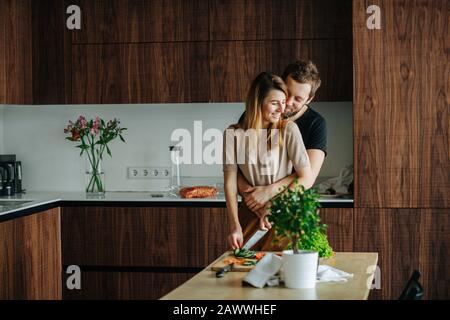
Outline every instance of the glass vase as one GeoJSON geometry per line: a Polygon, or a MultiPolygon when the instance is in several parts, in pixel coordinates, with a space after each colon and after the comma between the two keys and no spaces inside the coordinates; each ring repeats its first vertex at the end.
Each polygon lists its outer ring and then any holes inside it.
{"type": "Polygon", "coordinates": [[[102,160],[100,156],[96,158],[94,153],[94,156],[90,155],[86,156],[85,184],[85,191],[88,196],[103,196],[105,193],[105,175],[104,171],[102,167],[102,160]]]}

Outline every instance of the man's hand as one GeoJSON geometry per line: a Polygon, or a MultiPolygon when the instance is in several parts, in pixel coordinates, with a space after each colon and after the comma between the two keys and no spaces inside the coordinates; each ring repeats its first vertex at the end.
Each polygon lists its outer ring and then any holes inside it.
{"type": "Polygon", "coordinates": [[[273,196],[272,192],[272,188],[269,184],[269,186],[260,186],[254,187],[252,191],[245,194],[244,196],[244,200],[248,208],[252,211],[256,213],[259,210],[265,207],[268,202],[273,196]]]}
{"type": "Polygon", "coordinates": [[[272,224],[268,221],[268,217],[267,215],[265,216],[260,218],[259,223],[259,225],[260,229],[265,231],[270,229],[272,228],[272,224]]]}
{"type": "Polygon", "coordinates": [[[269,222],[268,217],[271,213],[269,209],[270,205],[270,203],[267,203],[264,207],[255,212],[258,216],[259,217],[259,221],[260,229],[265,230],[271,229],[272,228],[272,224],[269,222]]]}

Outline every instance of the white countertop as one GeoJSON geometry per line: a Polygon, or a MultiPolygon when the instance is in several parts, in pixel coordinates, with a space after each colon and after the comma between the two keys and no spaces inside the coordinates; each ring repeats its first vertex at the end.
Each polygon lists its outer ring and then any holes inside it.
{"type": "MultiPolygon", "coordinates": [[[[0,197],[0,216],[6,215],[18,211],[61,201],[100,202],[168,202],[179,203],[193,202],[202,203],[221,203],[225,202],[224,194],[221,191],[215,198],[193,199],[184,199],[172,194],[168,192],[106,192],[104,196],[100,197],[89,197],[83,192],[58,192],[28,192],[8,197],[4,196],[0,197]],[[5,201],[9,202],[7,206],[1,206],[5,201]],[[154,195],[161,195],[155,198],[154,195]]],[[[353,203],[353,199],[342,199],[329,197],[320,199],[321,203],[333,202],[334,203],[353,203]]]]}

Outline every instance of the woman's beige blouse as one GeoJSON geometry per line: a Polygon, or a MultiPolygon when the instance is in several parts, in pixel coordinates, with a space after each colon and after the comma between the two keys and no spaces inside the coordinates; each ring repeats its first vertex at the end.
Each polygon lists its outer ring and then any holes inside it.
{"type": "MultiPolygon", "coordinates": [[[[224,131],[223,148],[223,171],[236,171],[240,169],[243,175],[252,186],[263,186],[271,184],[278,181],[291,174],[293,168],[297,170],[300,168],[310,166],[309,158],[298,126],[290,120],[286,125],[283,145],[278,148],[278,143],[274,143],[274,148],[267,152],[264,152],[267,148],[260,146],[265,146],[265,142],[261,143],[259,147],[253,146],[253,148],[248,145],[249,138],[245,139],[244,130],[231,127],[224,131]],[[243,143],[247,140],[247,144],[243,143]]],[[[263,142],[263,139],[258,140],[263,142]]]]}

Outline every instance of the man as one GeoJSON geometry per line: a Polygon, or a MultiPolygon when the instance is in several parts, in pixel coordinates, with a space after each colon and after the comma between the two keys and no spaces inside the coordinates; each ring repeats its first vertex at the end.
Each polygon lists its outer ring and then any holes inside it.
{"type": "MultiPolygon", "coordinates": [[[[320,171],[326,155],[326,123],[323,117],[307,105],[314,99],[315,94],[321,83],[319,72],[315,64],[310,61],[297,61],[288,65],[284,71],[282,77],[287,86],[288,92],[284,117],[294,121],[299,127],[310,161],[313,174],[312,180],[307,183],[312,186],[320,171]]],[[[252,187],[240,172],[238,175],[238,191],[242,196],[248,208],[261,217],[267,213],[265,209],[269,200],[278,194],[279,190],[289,186],[297,176],[295,173],[271,185],[252,187]]]]}

